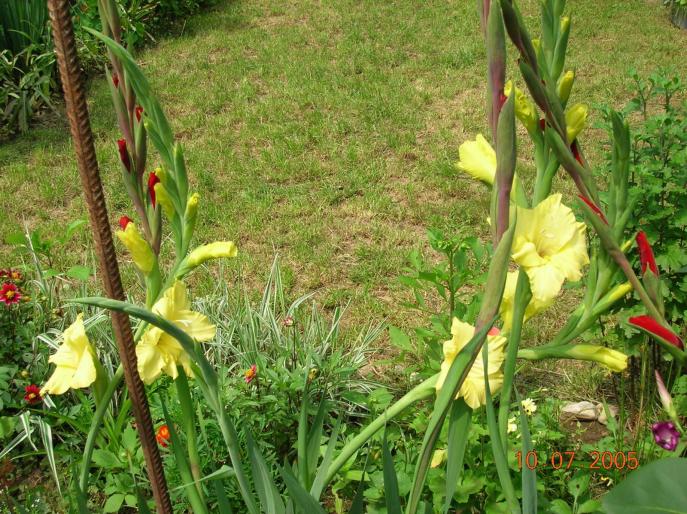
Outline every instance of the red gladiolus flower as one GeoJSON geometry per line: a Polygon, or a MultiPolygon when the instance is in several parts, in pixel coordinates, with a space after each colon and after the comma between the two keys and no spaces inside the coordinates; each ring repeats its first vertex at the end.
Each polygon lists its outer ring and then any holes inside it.
{"type": "Polygon", "coordinates": [[[148,188],[149,196],[154,209],[156,205],[156,196],[154,186],[161,181],[154,172],[151,172],[148,179],[148,188]]]}
{"type": "Polygon", "coordinates": [[[39,403],[43,400],[40,393],[40,389],[36,384],[32,384],[25,387],[25,394],[24,399],[27,403],[31,405],[39,403]]]}
{"type": "Polygon", "coordinates": [[[578,195],[579,198],[591,209],[601,218],[604,223],[608,225],[608,222],[604,214],[598,206],[590,200],[583,195],[578,195]]]}
{"type": "Polygon", "coordinates": [[[120,156],[120,160],[124,166],[129,173],[131,170],[131,163],[127,147],[126,141],[123,139],[119,139],[117,142],[120,156]]]}
{"type": "Polygon", "coordinates": [[[244,372],[244,380],[246,384],[250,384],[257,376],[257,367],[254,363],[249,369],[244,372]]]}
{"type": "Polygon", "coordinates": [[[673,331],[665,327],[652,317],[648,315],[643,315],[629,318],[629,323],[648,332],[666,342],[673,345],[681,350],[684,350],[684,343],[673,331]]]}
{"type": "Polygon", "coordinates": [[[165,424],[159,427],[156,433],[156,439],[159,445],[163,447],[167,447],[170,437],[170,432],[168,426],[165,424]]]}
{"type": "Polygon", "coordinates": [[[646,234],[642,231],[639,231],[636,236],[636,240],[639,250],[642,274],[646,272],[647,266],[658,277],[658,269],[651,246],[648,241],[646,234]]]}
{"type": "Polygon", "coordinates": [[[0,290],[0,302],[4,303],[8,306],[19,302],[22,296],[20,292],[18,287],[14,284],[7,281],[0,290]]]}
{"type": "Polygon", "coordinates": [[[140,123],[143,112],[143,108],[139,105],[135,107],[135,115],[138,122],[140,123]]]}
{"type": "Polygon", "coordinates": [[[120,218],[118,223],[122,230],[126,230],[126,226],[133,221],[127,216],[125,215],[120,218]]]}
{"type": "Polygon", "coordinates": [[[574,140],[570,147],[574,157],[581,166],[584,166],[579,148],[577,141],[578,140],[574,140]]]}
{"type": "Polygon", "coordinates": [[[539,127],[542,132],[544,132],[546,127],[546,121],[544,118],[540,118],[539,121],[539,127]]]}
{"type": "Polygon", "coordinates": [[[116,88],[118,88],[119,84],[119,77],[117,73],[116,72],[112,74],[112,80],[115,87],[116,88]]]}

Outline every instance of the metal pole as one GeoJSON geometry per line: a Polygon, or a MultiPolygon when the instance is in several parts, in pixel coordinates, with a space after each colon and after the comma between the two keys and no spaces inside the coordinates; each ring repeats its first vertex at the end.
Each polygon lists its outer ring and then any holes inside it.
{"type": "MultiPolygon", "coordinates": [[[[104,194],[100,178],[81,75],[76,52],[73,28],[69,7],[69,0],[48,0],[57,59],[78,167],[86,202],[102,279],[107,296],[116,300],[125,300],[112,237],[104,194]]],[[[111,312],[113,330],[124,372],[125,381],[131,396],[133,412],[141,442],[153,494],[158,513],[171,514],[172,510],[163,468],[157,444],[144,386],[138,373],[134,341],[128,317],[125,313],[111,312]]]]}

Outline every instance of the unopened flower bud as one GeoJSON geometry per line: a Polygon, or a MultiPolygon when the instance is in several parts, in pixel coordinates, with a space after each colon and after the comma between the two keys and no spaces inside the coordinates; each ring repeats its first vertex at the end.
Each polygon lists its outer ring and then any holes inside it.
{"type": "Polygon", "coordinates": [[[562,103],[565,104],[568,100],[571,92],[575,77],[574,71],[568,70],[561,76],[558,82],[557,87],[557,93],[562,103]]]}
{"type": "Polygon", "coordinates": [[[588,108],[586,104],[579,103],[570,107],[565,114],[568,144],[572,144],[580,133],[584,128],[586,124],[588,113],[588,108]]]}
{"type": "Polygon", "coordinates": [[[117,141],[119,154],[120,156],[120,160],[122,164],[125,168],[127,172],[131,172],[131,162],[127,147],[126,141],[124,139],[120,139],[117,141]]]}
{"type": "Polygon", "coordinates": [[[124,230],[120,230],[116,232],[117,236],[127,249],[131,255],[133,261],[137,268],[144,274],[148,274],[153,270],[155,263],[155,255],[146,240],[142,237],[134,223],[129,220],[124,230]]]}

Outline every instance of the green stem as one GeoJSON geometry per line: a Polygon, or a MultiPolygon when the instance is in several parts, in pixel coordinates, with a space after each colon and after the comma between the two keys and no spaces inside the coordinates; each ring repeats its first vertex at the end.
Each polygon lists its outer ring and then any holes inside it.
{"type": "Polygon", "coordinates": [[[84,495],[86,493],[90,471],[91,460],[95,444],[97,434],[99,433],[102,422],[110,404],[115,391],[122,381],[123,377],[123,366],[120,364],[110,381],[95,412],[88,432],[81,463],[79,481],[79,488],[84,495]]]}
{"type": "MultiPolygon", "coordinates": [[[[526,274],[521,271],[518,275],[517,283],[513,301],[513,315],[511,329],[508,339],[507,353],[504,368],[504,377],[499,406],[498,420],[499,432],[504,445],[507,445],[507,429],[513,383],[515,374],[516,362],[526,308],[531,298],[529,284],[529,280],[526,274]]],[[[503,452],[507,451],[506,447],[503,452]]]]}
{"type": "Polygon", "coordinates": [[[201,499],[205,498],[200,481],[202,477],[200,459],[197,447],[197,437],[193,407],[193,402],[190,391],[186,374],[182,366],[178,366],[179,375],[174,382],[177,389],[178,397],[182,412],[182,426],[186,436],[187,448],[192,475],[197,489],[201,499]]]}
{"type": "Polygon", "coordinates": [[[437,373],[414,388],[392,405],[377,418],[373,421],[355,437],[344,446],[340,453],[330,466],[325,479],[325,485],[330,482],[341,468],[353,455],[357,451],[391,419],[398,415],[409,406],[416,402],[432,396],[435,392],[434,386],[438,377],[437,373]]]}

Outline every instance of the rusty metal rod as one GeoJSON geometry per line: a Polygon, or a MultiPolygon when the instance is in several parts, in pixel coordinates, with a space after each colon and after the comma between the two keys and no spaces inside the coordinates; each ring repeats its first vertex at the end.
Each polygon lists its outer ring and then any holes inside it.
{"type": "MultiPolygon", "coordinates": [[[[69,0],[48,0],[54,42],[70,127],[80,176],[88,210],[100,271],[107,297],[117,300],[125,300],[112,237],[104,194],[98,168],[80,67],[77,58],[73,28],[69,7],[69,0]]],[[[138,373],[134,341],[128,315],[118,312],[111,312],[114,335],[123,367],[126,384],[131,395],[132,408],[146,463],[146,469],[151,485],[157,512],[163,514],[172,514],[172,509],[144,386],[138,373]]]]}

